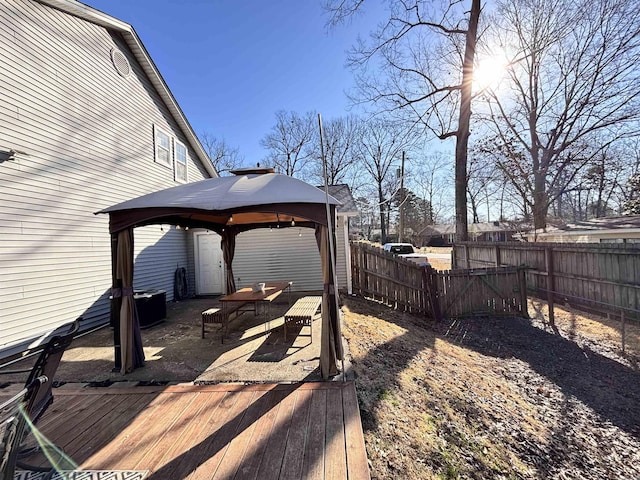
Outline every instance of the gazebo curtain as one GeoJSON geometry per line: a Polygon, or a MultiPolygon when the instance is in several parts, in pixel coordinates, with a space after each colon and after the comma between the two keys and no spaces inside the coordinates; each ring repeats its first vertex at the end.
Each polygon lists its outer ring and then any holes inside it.
{"type": "MultiPolygon", "coordinates": [[[[141,333],[133,296],[133,229],[129,228],[118,233],[114,243],[116,265],[113,291],[114,305],[119,315],[114,319],[118,322],[114,332],[114,340],[116,348],[116,364],[124,374],[144,365],[145,356],[142,347],[141,333]]],[[[329,229],[323,225],[316,225],[315,233],[321,259],[323,284],[322,305],[322,321],[320,363],[322,377],[326,379],[339,373],[337,361],[343,359],[340,312],[337,307],[338,293],[334,280],[329,241],[329,229]]],[[[235,292],[236,288],[232,267],[237,232],[228,228],[222,232],[222,247],[227,276],[226,283],[227,294],[235,292]]]]}
{"type": "Polygon", "coordinates": [[[114,330],[115,368],[125,373],[145,363],[133,295],[133,229],[147,225],[168,224],[213,230],[221,234],[223,255],[226,269],[226,293],[234,293],[236,288],[232,266],[237,234],[242,231],[265,227],[282,221],[295,223],[301,227],[315,227],[323,266],[323,327],[321,349],[321,369],[324,378],[338,373],[336,360],[342,358],[339,311],[336,304],[337,294],[331,263],[327,222],[331,224],[339,201],[313,186],[292,177],[274,173],[272,169],[257,168],[234,171],[235,176],[212,178],[160,190],[114,205],[95,213],[109,213],[109,230],[112,236],[112,305],[111,319],[114,330]]]}
{"type": "Polygon", "coordinates": [[[326,379],[339,373],[336,360],[343,360],[343,351],[341,338],[340,313],[337,307],[338,293],[334,281],[329,240],[329,229],[323,225],[317,225],[315,230],[316,238],[321,258],[323,283],[322,306],[322,318],[320,364],[322,377],[326,379]]]}
{"type": "Polygon", "coordinates": [[[236,236],[236,232],[230,228],[226,228],[222,232],[221,246],[226,269],[226,295],[236,292],[236,287],[232,266],[235,250],[236,236]]]}
{"type": "Polygon", "coordinates": [[[116,252],[116,284],[122,286],[113,290],[113,298],[121,297],[119,320],[120,366],[121,373],[128,373],[139,367],[143,366],[145,359],[142,344],[139,322],[135,306],[133,283],[133,228],[118,232],[116,252]]]}

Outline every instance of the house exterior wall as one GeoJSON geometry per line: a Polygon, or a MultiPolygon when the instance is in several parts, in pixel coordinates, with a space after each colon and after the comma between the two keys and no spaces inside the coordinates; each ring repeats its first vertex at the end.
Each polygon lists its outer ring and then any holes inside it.
{"type": "Polygon", "coordinates": [[[348,235],[345,236],[345,228],[348,233],[348,217],[339,215],[337,219],[336,234],[335,233],[336,243],[335,242],[336,250],[336,270],[339,288],[343,289],[347,287],[347,251],[350,255],[350,251],[348,245],[348,235]]]}
{"type": "MultiPolygon", "coordinates": [[[[315,237],[315,229],[290,227],[289,228],[257,229],[241,233],[236,237],[236,249],[233,261],[233,269],[237,288],[249,286],[254,283],[268,281],[293,281],[292,291],[315,291],[323,289],[320,256],[315,237]]],[[[347,284],[344,234],[345,222],[339,217],[336,233],[336,266],[339,288],[346,288],[347,284]]]]}
{"type": "MultiPolygon", "coordinates": [[[[93,215],[100,209],[149,192],[177,185],[172,168],[154,162],[154,124],[188,148],[188,181],[196,181],[209,176],[166,107],[119,34],[57,10],[29,0],[2,0],[0,7],[0,150],[16,150],[15,159],[0,161],[0,350],[5,352],[29,339],[82,315],[85,319],[81,327],[86,329],[108,321],[111,274],[110,240],[107,215],[93,215]],[[114,46],[126,56],[131,67],[130,75],[124,78],[114,69],[110,54],[114,46]]],[[[177,266],[184,266],[192,276],[194,265],[188,249],[189,235],[173,228],[152,226],[135,230],[135,289],[159,288],[167,290],[167,301],[173,296],[173,273],[177,266]]]]}

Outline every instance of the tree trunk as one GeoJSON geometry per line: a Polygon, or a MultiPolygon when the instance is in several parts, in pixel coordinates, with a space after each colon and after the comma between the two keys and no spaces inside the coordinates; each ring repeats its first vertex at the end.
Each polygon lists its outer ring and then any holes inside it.
{"type": "Polygon", "coordinates": [[[467,180],[467,156],[471,110],[473,67],[476,47],[478,23],[481,9],[481,0],[472,0],[469,23],[466,35],[465,50],[463,66],[458,129],[456,137],[455,164],[455,192],[456,226],[456,241],[466,241],[468,237],[466,188],[467,180]]]}
{"type": "Polygon", "coordinates": [[[379,182],[378,189],[379,210],[381,229],[381,235],[380,242],[385,244],[386,238],[386,224],[385,226],[386,221],[385,214],[384,210],[385,206],[383,194],[381,185],[379,182]]]}
{"type": "Polygon", "coordinates": [[[404,177],[405,155],[405,151],[403,151],[402,154],[401,172],[400,183],[400,190],[401,194],[399,212],[399,223],[398,242],[403,242],[404,234],[404,205],[406,198],[406,193],[404,190],[404,177]]]}
{"type": "Polygon", "coordinates": [[[545,189],[545,177],[543,173],[539,171],[534,171],[534,202],[532,210],[535,229],[546,228],[547,211],[548,211],[547,193],[545,189]]]}
{"type": "Polygon", "coordinates": [[[478,206],[476,200],[476,196],[469,194],[467,198],[470,202],[471,209],[472,215],[472,223],[479,223],[478,206]]]}

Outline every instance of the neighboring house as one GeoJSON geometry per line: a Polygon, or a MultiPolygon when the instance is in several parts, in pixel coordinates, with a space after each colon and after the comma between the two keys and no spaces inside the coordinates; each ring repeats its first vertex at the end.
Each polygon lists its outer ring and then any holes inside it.
{"type": "MultiPolygon", "coordinates": [[[[511,241],[517,230],[514,226],[508,223],[495,221],[493,222],[487,222],[473,223],[468,225],[468,231],[469,241],[487,242],[485,241],[498,242],[511,241]]],[[[418,233],[416,237],[416,244],[420,244],[424,246],[433,246],[450,245],[454,243],[455,239],[455,224],[435,224],[427,226],[418,233]]]]}
{"type": "MultiPolygon", "coordinates": [[[[271,228],[251,230],[239,234],[236,239],[236,251],[233,261],[233,268],[237,289],[259,282],[288,280],[293,281],[292,290],[297,291],[322,290],[321,263],[314,230],[309,228],[287,226],[274,224],[271,228]]],[[[203,230],[195,231],[194,252],[196,259],[196,291],[198,295],[218,294],[223,293],[224,283],[224,272],[219,235],[203,230]]],[[[330,185],[328,193],[342,203],[337,210],[336,247],[338,286],[351,294],[351,264],[349,244],[349,218],[358,215],[356,204],[347,185],[330,185]]]]}
{"type": "Polygon", "coordinates": [[[573,243],[640,243],[640,215],[630,215],[626,216],[606,217],[559,226],[551,226],[544,229],[540,229],[521,234],[519,238],[527,241],[573,243]]]}
{"type": "MultiPolygon", "coordinates": [[[[84,330],[105,323],[109,319],[111,276],[111,251],[107,216],[93,214],[104,208],[149,192],[218,175],[177,103],[132,27],[110,16],[72,0],[3,0],[0,4],[0,240],[0,357],[19,350],[28,340],[82,315],[84,330]]],[[[195,281],[193,234],[167,226],[138,227],[135,234],[135,289],[166,289],[166,300],[172,300],[175,267],[186,267],[192,292],[195,281]]]]}

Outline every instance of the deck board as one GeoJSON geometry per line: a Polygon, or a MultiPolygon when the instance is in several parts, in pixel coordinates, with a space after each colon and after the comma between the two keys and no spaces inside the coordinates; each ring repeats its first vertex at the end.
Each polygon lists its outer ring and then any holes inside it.
{"type": "Polygon", "coordinates": [[[282,463],[282,471],[281,480],[287,480],[300,479],[302,476],[304,455],[308,434],[308,428],[310,407],[312,394],[310,390],[297,391],[296,406],[294,411],[282,463]]]}
{"type": "Polygon", "coordinates": [[[363,431],[355,388],[343,390],[343,402],[344,424],[347,461],[347,470],[351,478],[367,478],[369,475],[368,461],[366,456],[363,431]]]}
{"type": "MultiPolygon", "coordinates": [[[[175,453],[173,459],[167,458],[161,469],[162,475],[168,478],[183,478],[196,469],[206,458],[206,453],[203,449],[203,446],[208,437],[212,436],[211,432],[215,432],[223,425],[226,418],[224,414],[228,409],[228,405],[236,402],[238,396],[229,394],[229,392],[217,392],[220,396],[215,403],[210,403],[211,407],[209,410],[205,407],[201,421],[194,420],[194,435],[184,439],[181,451],[175,453]],[[194,455],[183,455],[186,451],[191,451],[194,455]]],[[[209,396],[212,394],[205,394],[209,396]]]]}
{"type": "Polygon", "coordinates": [[[346,459],[343,415],[342,392],[334,390],[327,391],[327,411],[335,414],[327,416],[326,425],[325,467],[325,478],[346,478],[346,459]]]}
{"type": "Polygon", "coordinates": [[[303,465],[303,478],[308,479],[315,479],[322,480],[325,476],[324,462],[325,456],[325,443],[326,407],[327,390],[317,390],[312,392],[312,396],[309,419],[309,438],[305,449],[303,465]]]}
{"type": "Polygon", "coordinates": [[[184,385],[161,387],[58,389],[54,391],[56,400],[38,424],[42,432],[79,464],[81,469],[116,470],[136,469],[150,471],[149,480],[218,478],[225,479],[370,479],[355,390],[353,383],[319,382],[298,384],[224,385],[184,385]]]}
{"type": "Polygon", "coordinates": [[[270,439],[272,428],[279,408],[279,404],[286,396],[287,392],[281,390],[277,390],[272,392],[268,399],[269,402],[265,413],[258,421],[254,433],[250,447],[245,454],[243,461],[236,473],[235,480],[255,480],[260,478],[258,477],[260,466],[270,439]]]}
{"type": "Polygon", "coordinates": [[[121,456],[121,452],[127,452],[132,451],[137,448],[142,437],[143,433],[154,420],[170,397],[168,396],[162,396],[149,402],[149,398],[145,400],[145,394],[140,393],[132,395],[138,395],[142,400],[142,404],[134,409],[133,407],[137,405],[132,403],[132,417],[134,420],[130,422],[119,422],[120,429],[118,434],[101,448],[96,450],[90,457],[77,457],[78,461],[85,465],[91,465],[98,469],[107,469],[117,461],[121,456]]]}
{"type": "Polygon", "coordinates": [[[295,405],[296,392],[292,391],[279,402],[279,407],[270,434],[270,440],[267,444],[260,467],[257,478],[279,478],[284,453],[286,446],[286,442],[295,405]]]}

